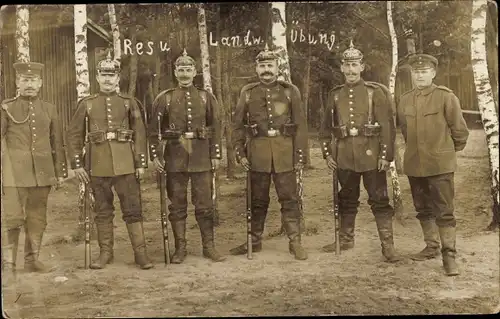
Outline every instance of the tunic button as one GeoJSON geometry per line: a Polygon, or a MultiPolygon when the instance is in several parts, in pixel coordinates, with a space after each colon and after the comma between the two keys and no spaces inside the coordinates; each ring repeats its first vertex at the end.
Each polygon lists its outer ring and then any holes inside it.
{"type": "Polygon", "coordinates": [[[34,104],[30,101],[29,104],[30,105],[34,104]]]}
{"type": "Polygon", "coordinates": [[[349,95],[349,98],[352,98],[353,96],[354,95],[349,95]]]}
{"type": "Polygon", "coordinates": [[[268,108],[269,111],[272,111],[272,108],[268,108]]]}
{"type": "Polygon", "coordinates": [[[109,103],[107,103],[107,106],[111,106],[111,104],[109,103]]]}
{"type": "Polygon", "coordinates": [[[350,113],[350,117],[353,117],[355,115],[351,114],[350,113]]]}
{"type": "Polygon", "coordinates": [[[352,107],[348,110],[353,111],[353,108],[352,107]]]}
{"type": "Polygon", "coordinates": [[[33,118],[32,122],[35,123],[35,120],[33,118]]]}
{"type": "Polygon", "coordinates": [[[272,116],[272,114],[269,114],[270,119],[272,116]]]}
{"type": "Polygon", "coordinates": [[[32,113],[32,116],[35,116],[35,113],[32,113]]]}
{"type": "Polygon", "coordinates": [[[105,99],[108,101],[111,99],[108,97],[105,99]]]}
{"type": "Polygon", "coordinates": [[[186,92],[186,96],[187,94],[189,97],[190,93],[191,92],[186,92]]]}
{"type": "Polygon", "coordinates": [[[191,105],[191,102],[187,102],[188,105],[191,105]]]}
{"type": "Polygon", "coordinates": [[[266,103],[270,104],[272,102],[269,101],[266,103]]]}
{"type": "Polygon", "coordinates": [[[348,103],[352,105],[354,103],[352,101],[348,101],[350,102],[348,103]]]}
{"type": "Polygon", "coordinates": [[[111,124],[113,122],[110,120],[107,122],[111,124]]]}
{"type": "Polygon", "coordinates": [[[351,124],[355,124],[355,122],[353,121],[351,121],[351,124]]]}
{"type": "Polygon", "coordinates": [[[188,121],[188,125],[192,124],[191,123],[191,121],[188,121]]]}
{"type": "Polygon", "coordinates": [[[349,92],[353,92],[353,89],[349,89],[349,92]]]}
{"type": "Polygon", "coordinates": [[[188,119],[192,119],[192,115],[190,114],[187,115],[188,119]]]}
{"type": "Polygon", "coordinates": [[[189,106],[187,110],[189,112],[191,112],[191,108],[189,106]]]}
{"type": "Polygon", "coordinates": [[[106,110],[109,112],[112,110],[109,108],[106,110]]]}

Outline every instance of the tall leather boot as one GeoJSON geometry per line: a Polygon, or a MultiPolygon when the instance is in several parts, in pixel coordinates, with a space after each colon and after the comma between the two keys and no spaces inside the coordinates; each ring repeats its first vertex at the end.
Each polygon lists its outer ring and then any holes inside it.
{"type": "Polygon", "coordinates": [[[388,262],[396,262],[402,260],[402,257],[396,252],[394,247],[393,232],[392,217],[384,216],[376,216],[376,223],[379,236],[381,243],[383,257],[384,256],[388,262]]]}
{"type": "Polygon", "coordinates": [[[293,219],[289,218],[283,218],[284,225],[286,233],[289,238],[289,252],[294,255],[296,260],[306,260],[309,256],[301,244],[300,223],[300,218],[293,219]]]}
{"type": "Polygon", "coordinates": [[[90,266],[91,269],[101,269],[105,268],[107,264],[112,264],[114,257],[113,249],[114,243],[114,227],[112,222],[110,223],[102,223],[96,224],[98,242],[100,249],[100,253],[98,259],[91,263],[90,266]]]}
{"type": "MultiPolygon", "coordinates": [[[[354,248],[354,234],[356,214],[342,214],[340,217],[340,229],[339,233],[340,243],[340,247],[341,251],[343,251],[354,248]]],[[[322,250],[327,253],[331,253],[335,252],[335,248],[336,242],[323,246],[322,250]]]]}
{"type": "Polygon", "coordinates": [[[2,269],[11,271],[15,271],[16,267],[17,253],[20,233],[21,229],[19,228],[13,228],[15,229],[10,229],[6,231],[7,235],[4,242],[4,246],[2,248],[2,269]]]}
{"type": "Polygon", "coordinates": [[[441,240],[442,248],[441,252],[442,254],[443,265],[447,276],[455,276],[459,274],[458,266],[455,259],[456,253],[456,227],[439,227],[439,232],[441,240]]]}
{"type": "Polygon", "coordinates": [[[439,231],[434,219],[430,220],[421,220],[420,223],[422,230],[424,238],[424,242],[426,243],[426,247],[421,251],[415,254],[410,255],[410,258],[414,260],[419,261],[436,258],[440,253],[439,231]]]}
{"type": "MultiPolygon", "coordinates": [[[[252,246],[252,252],[260,252],[262,249],[262,236],[264,231],[266,215],[267,215],[267,211],[260,212],[258,211],[253,213],[251,224],[252,246]]],[[[247,252],[247,242],[242,244],[231,249],[230,252],[231,255],[245,255],[247,252]]]]}
{"type": "Polygon", "coordinates": [[[4,239],[4,245],[2,248],[2,276],[4,283],[9,284],[15,278],[16,270],[16,263],[18,244],[19,240],[20,228],[15,228],[7,231],[7,238],[4,239]]]}
{"type": "Polygon", "coordinates": [[[225,261],[226,257],[219,253],[215,247],[214,242],[214,224],[212,212],[208,213],[208,212],[204,214],[196,215],[196,219],[198,223],[201,235],[203,251],[203,256],[213,261],[218,262],[225,261]]]}
{"type": "Polygon", "coordinates": [[[147,255],[145,238],[143,226],[143,222],[136,222],[134,223],[127,224],[127,228],[132,245],[134,252],[135,259],[135,263],[139,265],[141,269],[148,269],[153,268],[153,265],[149,259],[147,255]]]}
{"type": "Polygon", "coordinates": [[[50,272],[54,270],[54,267],[45,265],[38,259],[42,244],[42,240],[45,228],[45,224],[39,223],[33,221],[25,225],[25,262],[24,267],[25,271],[30,272],[50,272]]]}
{"type": "Polygon", "coordinates": [[[171,262],[175,264],[179,264],[183,262],[187,256],[186,241],[186,219],[175,221],[171,221],[171,224],[174,236],[175,244],[175,251],[171,258],[171,262]]]}

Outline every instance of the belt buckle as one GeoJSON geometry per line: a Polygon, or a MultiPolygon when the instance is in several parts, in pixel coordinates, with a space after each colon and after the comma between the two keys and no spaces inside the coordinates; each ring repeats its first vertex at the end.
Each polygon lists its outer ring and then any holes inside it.
{"type": "Polygon", "coordinates": [[[351,128],[349,131],[349,135],[354,137],[359,135],[357,134],[359,133],[357,128],[355,127],[351,128]]]}
{"type": "Polygon", "coordinates": [[[270,129],[267,131],[268,137],[273,137],[277,136],[277,130],[273,129],[270,129]]]}
{"type": "Polygon", "coordinates": [[[106,134],[106,138],[107,140],[111,140],[116,139],[116,132],[107,132],[106,134]]]}
{"type": "Polygon", "coordinates": [[[188,139],[193,139],[194,137],[194,132],[185,132],[184,135],[185,138],[188,139]]]}

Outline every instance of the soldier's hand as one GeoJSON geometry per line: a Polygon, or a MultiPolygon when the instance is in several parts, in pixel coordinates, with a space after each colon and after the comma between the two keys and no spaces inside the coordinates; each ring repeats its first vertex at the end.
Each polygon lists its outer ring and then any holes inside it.
{"type": "Polygon", "coordinates": [[[251,168],[250,163],[246,157],[242,157],[240,160],[240,163],[246,171],[249,171],[251,168]]]}
{"type": "Polygon", "coordinates": [[[329,168],[333,171],[337,169],[337,164],[331,155],[328,155],[326,159],[326,163],[328,167],[329,168]]]}
{"type": "Polygon", "coordinates": [[[294,167],[295,169],[295,171],[299,171],[303,169],[304,168],[304,164],[301,162],[297,162],[299,163],[296,163],[294,167]]]}
{"type": "Polygon", "coordinates": [[[378,162],[378,169],[380,172],[383,171],[387,171],[389,169],[390,163],[390,162],[384,159],[379,159],[378,162]]]}
{"type": "Polygon", "coordinates": [[[56,189],[60,188],[64,182],[65,179],[62,177],[58,177],[56,185],[56,189]]]}
{"type": "Polygon", "coordinates": [[[145,170],[144,168],[136,168],[136,177],[137,179],[141,179],[143,177],[145,170]]]}
{"type": "Polygon", "coordinates": [[[87,184],[90,182],[90,179],[85,169],[83,168],[78,168],[74,170],[75,174],[80,181],[81,182],[87,184]]]}
{"type": "Polygon", "coordinates": [[[153,162],[157,171],[161,173],[165,172],[164,171],[164,161],[163,161],[157,157],[153,160],[153,162]]]}
{"type": "Polygon", "coordinates": [[[212,170],[218,170],[218,169],[220,166],[220,160],[218,159],[211,159],[212,170]]]}

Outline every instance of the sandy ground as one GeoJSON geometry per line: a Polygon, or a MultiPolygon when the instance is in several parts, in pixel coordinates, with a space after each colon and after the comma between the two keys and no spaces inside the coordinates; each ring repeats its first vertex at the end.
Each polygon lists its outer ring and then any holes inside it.
{"type": "MultiPolygon", "coordinates": [[[[458,226],[457,245],[461,276],[445,277],[440,259],[421,262],[406,260],[397,264],[386,263],[382,256],[374,219],[366,202],[366,192],[362,192],[356,227],[356,247],[338,256],[321,252],[320,248],[333,240],[331,205],[331,176],[325,168],[317,141],[312,141],[312,163],[314,168],[304,172],[304,203],[307,234],[302,240],[309,253],[309,260],[297,262],[288,252],[287,238],[282,236],[265,239],[263,252],[254,254],[254,260],[247,260],[245,256],[229,256],[224,263],[213,263],[201,256],[200,237],[191,206],[188,213],[188,257],[182,265],[164,265],[161,230],[159,220],[159,193],[153,178],[146,178],[142,185],[142,192],[148,250],[156,268],[148,271],[138,269],[133,263],[133,255],[125,226],[118,210],[115,219],[115,263],[102,270],[83,270],[84,247],[82,242],[68,240],[78,227],[77,182],[70,181],[51,195],[49,219],[41,260],[58,267],[54,272],[46,274],[23,273],[22,244],[17,261],[19,270],[16,281],[3,288],[4,309],[11,318],[134,317],[296,315],[323,315],[368,314],[374,315],[421,314],[492,313],[499,302],[499,232],[483,232],[491,219],[490,181],[484,131],[473,130],[466,150],[458,155],[459,169],[456,174],[456,213],[458,226]],[[57,277],[66,277],[66,281],[58,282],[57,277]]],[[[216,244],[225,254],[232,247],[245,241],[245,173],[239,172],[235,180],[221,179],[219,203],[221,225],[216,229],[216,244]]],[[[406,177],[400,176],[406,218],[404,226],[394,222],[396,247],[403,256],[423,249],[421,233],[415,214],[406,177]]],[[[280,228],[279,206],[273,189],[265,234],[274,232],[280,228]]],[[[93,256],[98,254],[98,243],[92,240],[93,256]]],[[[173,236],[170,232],[171,246],[173,251],[173,236]]]]}

